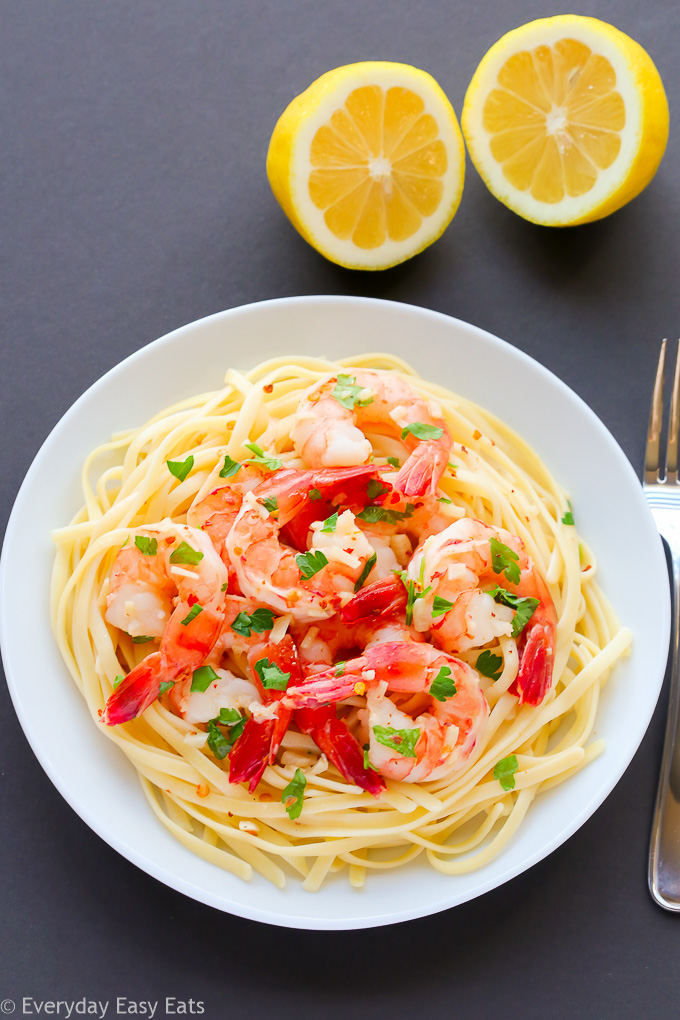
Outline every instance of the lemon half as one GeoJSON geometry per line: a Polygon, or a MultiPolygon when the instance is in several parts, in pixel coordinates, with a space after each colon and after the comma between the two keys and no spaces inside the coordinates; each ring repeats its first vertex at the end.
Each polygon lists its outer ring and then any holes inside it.
{"type": "Polygon", "coordinates": [[[342,66],[323,75],[290,103],[273,130],[267,157],[267,173],[274,194],[298,232],[328,259],[349,268],[382,269],[406,260],[436,240],[450,222],[460,202],[464,179],[464,144],[456,116],[444,92],[430,75],[409,65],[386,62],[365,62],[342,66]]]}
{"type": "Polygon", "coordinates": [[[482,59],[467,90],[461,121],[464,135],[474,165],[493,194],[516,213],[538,224],[561,226],[588,222],[609,215],[641,192],[655,174],[664,152],[668,135],[668,106],[661,78],[649,55],[638,43],[612,26],[591,17],[565,15],[531,22],[503,36],[482,59]]]}

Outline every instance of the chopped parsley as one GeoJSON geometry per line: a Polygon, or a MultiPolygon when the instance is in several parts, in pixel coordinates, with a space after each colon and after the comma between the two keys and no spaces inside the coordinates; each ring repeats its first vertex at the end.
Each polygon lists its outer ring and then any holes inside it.
{"type": "Polygon", "coordinates": [[[494,573],[499,574],[503,573],[507,580],[512,583],[518,584],[520,580],[520,569],[518,563],[519,555],[495,538],[491,538],[490,543],[492,559],[492,568],[494,573]]]}
{"type": "Polygon", "coordinates": [[[308,494],[310,501],[317,501],[322,499],[322,495],[321,491],[317,488],[310,489],[308,494]]]}
{"type": "Polygon", "coordinates": [[[413,610],[415,603],[418,599],[423,597],[431,591],[431,585],[424,589],[422,587],[424,578],[425,561],[423,557],[421,564],[419,581],[409,580],[406,570],[399,572],[395,571],[396,575],[400,578],[407,592],[406,617],[406,621],[407,627],[411,625],[413,617],[413,610]]]}
{"type": "Polygon", "coordinates": [[[242,466],[242,464],[233,460],[229,455],[226,455],[224,459],[224,464],[219,473],[219,477],[224,478],[228,478],[234,476],[239,471],[242,466]]]}
{"type": "Polygon", "coordinates": [[[228,582],[224,582],[221,587],[220,590],[222,592],[227,592],[228,588],[228,582]]]}
{"type": "Polygon", "coordinates": [[[263,497],[257,501],[262,504],[267,511],[271,514],[278,510],[278,501],[276,496],[270,497],[263,497]]]}
{"type": "Polygon", "coordinates": [[[319,550],[315,551],[311,550],[306,553],[296,555],[295,559],[300,570],[302,579],[308,579],[325,567],[328,563],[328,559],[322,551],[319,550]]]}
{"type": "Polygon", "coordinates": [[[363,757],[364,769],[370,769],[374,771],[379,771],[369,760],[369,745],[365,744],[363,747],[363,757]]]}
{"type": "Polygon", "coordinates": [[[443,702],[457,693],[457,689],[451,675],[451,671],[450,667],[442,666],[432,683],[429,690],[429,694],[437,700],[443,702]]]}
{"type": "Polygon", "coordinates": [[[368,523],[374,523],[383,522],[389,524],[393,524],[404,519],[411,518],[416,507],[412,504],[407,502],[405,511],[400,511],[386,508],[382,506],[374,505],[368,506],[355,517],[368,523]]]}
{"type": "Polygon", "coordinates": [[[370,500],[374,500],[378,497],[390,491],[389,486],[385,486],[379,479],[373,479],[373,478],[368,481],[367,488],[367,495],[370,500]]]}
{"type": "Polygon", "coordinates": [[[170,563],[175,564],[186,564],[197,565],[203,558],[203,554],[189,546],[186,542],[182,541],[178,547],[171,554],[169,558],[170,563]]]}
{"type": "Polygon", "coordinates": [[[503,790],[507,792],[515,788],[515,782],[514,775],[518,769],[518,761],[516,755],[512,754],[498,762],[495,766],[493,772],[494,778],[498,780],[502,786],[503,790]]]}
{"type": "Polygon", "coordinates": [[[395,469],[399,469],[401,465],[399,459],[395,457],[387,457],[387,463],[395,469]]]}
{"type": "Polygon", "coordinates": [[[203,666],[193,671],[191,687],[191,692],[205,692],[212,683],[218,679],[218,675],[211,666],[203,666]]]}
{"type": "Polygon", "coordinates": [[[274,624],[274,614],[270,609],[264,608],[258,608],[251,614],[244,612],[240,612],[235,618],[231,625],[232,629],[239,634],[246,637],[251,637],[251,630],[260,633],[271,630],[274,624]]]}
{"type": "Polygon", "coordinates": [[[114,678],[113,683],[113,688],[115,689],[122,683],[125,678],[124,675],[119,674],[114,678]]]}
{"type": "Polygon", "coordinates": [[[132,636],[132,642],[136,644],[143,644],[155,640],[153,636],[143,635],[139,635],[135,636],[132,636]]]}
{"type": "Polygon", "coordinates": [[[335,532],[338,521],[338,511],[337,511],[325,520],[321,529],[320,528],[321,532],[326,533],[331,533],[335,532]]]}
{"type": "Polygon", "coordinates": [[[155,556],[157,553],[157,540],[154,538],[149,538],[145,536],[135,536],[135,545],[144,555],[151,556],[155,556]]]}
{"type": "Polygon", "coordinates": [[[306,785],[306,779],[304,774],[300,768],[296,768],[295,774],[293,780],[282,790],[281,800],[291,820],[296,820],[300,816],[303,805],[303,796],[306,785]]]}
{"type": "Polygon", "coordinates": [[[420,728],[410,729],[398,729],[376,725],[372,728],[378,742],[404,756],[408,758],[416,757],[415,748],[421,733],[420,728]]]}
{"type": "Polygon", "coordinates": [[[262,684],[265,689],[285,690],[292,674],[284,672],[273,662],[266,658],[264,658],[255,663],[255,670],[262,684]]]}
{"type": "Polygon", "coordinates": [[[344,675],[346,664],[346,659],[336,663],[335,670],[335,676],[340,677],[344,675]]]}
{"type": "Polygon", "coordinates": [[[345,408],[351,411],[355,406],[364,407],[373,402],[373,397],[368,397],[364,399],[359,399],[359,395],[365,387],[356,385],[356,377],[341,374],[338,375],[336,385],[331,395],[345,408]]]}
{"type": "Polygon", "coordinates": [[[171,474],[177,478],[180,482],[185,480],[194,465],[194,459],[193,455],[189,455],[184,461],[166,461],[167,466],[171,474]]]}
{"type": "Polygon", "coordinates": [[[567,510],[561,518],[561,522],[566,525],[574,526],[574,520],[573,513],[571,509],[567,510]]]}
{"type": "Polygon", "coordinates": [[[438,497],[438,502],[445,504],[452,504],[452,500],[447,497],[438,497]]]}
{"type": "Polygon", "coordinates": [[[354,586],[354,592],[356,593],[361,589],[374,567],[377,561],[377,552],[374,552],[366,562],[354,586]]]}
{"type": "Polygon", "coordinates": [[[434,426],[419,422],[413,422],[402,429],[401,438],[405,439],[409,433],[415,437],[422,440],[429,439],[435,440],[440,439],[443,435],[443,431],[440,427],[434,426]]]}
{"type": "Polygon", "coordinates": [[[204,610],[197,602],[190,610],[186,617],[181,621],[181,625],[186,626],[194,619],[204,610]]]}
{"type": "Polygon", "coordinates": [[[159,688],[159,696],[165,693],[171,689],[175,686],[175,681],[161,681],[159,688]]]}
{"type": "Polygon", "coordinates": [[[214,756],[219,760],[224,759],[231,750],[234,744],[243,731],[247,719],[237,710],[222,707],[219,716],[211,720],[207,724],[208,739],[207,743],[214,756]],[[229,728],[228,736],[219,728],[223,726],[229,728]]]}
{"type": "Polygon", "coordinates": [[[255,443],[244,443],[245,447],[253,453],[253,457],[248,459],[243,463],[251,463],[264,466],[269,471],[276,471],[282,467],[282,463],[279,459],[272,457],[266,455],[259,445],[255,443]]]}
{"type": "Polygon", "coordinates": [[[496,602],[507,606],[515,610],[515,615],[512,622],[512,637],[518,638],[539,604],[539,599],[518,596],[498,586],[488,592],[496,602]]]}
{"type": "Polygon", "coordinates": [[[489,649],[481,652],[476,661],[475,668],[480,674],[493,680],[494,682],[498,680],[501,674],[503,665],[503,660],[501,656],[493,654],[489,649]]]}
{"type": "Polygon", "coordinates": [[[453,607],[453,603],[439,596],[435,595],[433,602],[432,613],[432,617],[433,619],[443,615],[453,607]]]}

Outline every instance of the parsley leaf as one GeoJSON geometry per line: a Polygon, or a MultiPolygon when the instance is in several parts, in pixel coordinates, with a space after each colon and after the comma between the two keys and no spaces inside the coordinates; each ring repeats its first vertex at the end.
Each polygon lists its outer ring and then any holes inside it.
{"type": "Polygon", "coordinates": [[[167,466],[172,475],[179,479],[180,482],[185,480],[192,468],[194,463],[194,459],[193,455],[189,455],[184,461],[166,461],[167,466]]]}
{"type": "Polygon", "coordinates": [[[516,755],[512,754],[498,762],[495,766],[493,771],[493,775],[500,783],[504,791],[509,791],[515,788],[515,782],[514,775],[518,768],[518,761],[516,755]]]}
{"type": "Polygon", "coordinates": [[[406,621],[407,627],[411,625],[413,617],[413,608],[417,600],[423,597],[431,591],[431,585],[422,590],[424,574],[425,563],[424,558],[421,562],[420,577],[420,581],[408,580],[408,576],[406,571],[393,571],[401,580],[407,592],[406,615],[406,621]]]}
{"type": "Polygon", "coordinates": [[[367,507],[355,516],[355,517],[368,523],[383,522],[389,524],[393,524],[404,519],[410,518],[413,514],[415,507],[412,503],[407,503],[405,511],[400,511],[386,508],[382,506],[372,505],[367,507]]]}
{"type": "Polygon", "coordinates": [[[445,504],[452,504],[452,500],[446,497],[438,497],[438,502],[445,504]]]}
{"type": "Polygon", "coordinates": [[[177,564],[186,564],[197,565],[203,558],[204,554],[194,549],[185,542],[183,540],[178,547],[171,554],[169,558],[170,563],[177,564]]]}
{"type": "Polygon", "coordinates": [[[181,625],[186,626],[202,612],[203,608],[197,603],[195,603],[185,618],[181,621],[181,625]]]}
{"type": "Polygon", "coordinates": [[[113,683],[113,688],[115,689],[122,683],[125,678],[124,675],[119,674],[114,678],[113,683]]]}
{"type": "Polygon", "coordinates": [[[451,671],[450,667],[442,666],[432,683],[429,690],[429,694],[437,700],[443,702],[457,693],[457,689],[451,675],[451,671]]]}
{"type": "Polygon", "coordinates": [[[291,673],[285,673],[273,662],[266,658],[263,658],[255,663],[254,667],[261,681],[262,685],[265,689],[285,690],[291,677],[291,673]]]}
{"type": "Polygon", "coordinates": [[[218,675],[211,666],[203,666],[193,671],[191,687],[191,692],[205,692],[212,683],[218,679],[218,675]]]}
{"type": "Polygon", "coordinates": [[[154,538],[149,538],[145,536],[135,536],[135,545],[144,555],[153,556],[157,555],[157,540],[154,538]]]}
{"type": "Polygon", "coordinates": [[[300,768],[296,768],[295,774],[293,780],[282,790],[281,800],[291,820],[296,820],[300,816],[303,805],[303,796],[306,785],[306,779],[304,774],[300,768]]]}
{"type": "Polygon", "coordinates": [[[320,528],[321,532],[326,533],[334,533],[338,522],[338,511],[337,511],[325,520],[321,529],[320,528]]]}
{"type": "Polygon", "coordinates": [[[300,570],[302,579],[308,579],[325,567],[328,563],[328,559],[323,552],[319,550],[315,551],[310,550],[306,553],[296,555],[295,559],[300,570]]]}
{"type": "Polygon", "coordinates": [[[335,670],[335,676],[340,677],[344,675],[346,664],[346,660],[343,660],[336,663],[335,670]]]}
{"type": "Polygon", "coordinates": [[[264,608],[258,608],[251,614],[244,612],[240,612],[236,617],[231,625],[232,630],[246,637],[251,637],[251,631],[258,633],[263,633],[268,630],[271,630],[274,624],[274,614],[270,609],[264,608]]]}
{"type": "Polygon", "coordinates": [[[222,760],[231,750],[234,744],[243,731],[247,720],[238,710],[221,707],[219,716],[207,722],[208,738],[207,742],[211,751],[218,760],[222,760]],[[221,730],[220,726],[228,727],[230,731],[227,737],[221,730]]]}
{"type": "Polygon", "coordinates": [[[174,687],[176,681],[161,681],[159,688],[159,696],[165,693],[174,687]]]}
{"type": "Polygon", "coordinates": [[[433,619],[443,615],[453,607],[453,603],[439,596],[435,595],[433,602],[432,613],[433,619]]]}
{"type": "Polygon", "coordinates": [[[498,574],[503,573],[508,581],[517,585],[520,580],[520,569],[518,563],[519,555],[495,538],[491,538],[490,543],[492,558],[492,568],[494,573],[498,574]]]}
{"type": "Polygon", "coordinates": [[[229,455],[225,455],[224,464],[219,473],[219,477],[224,478],[228,478],[234,476],[239,471],[242,466],[242,464],[233,460],[229,455]]]}
{"type": "Polygon", "coordinates": [[[494,654],[489,650],[484,650],[478,657],[475,666],[476,670],[482,675],[492,679],[494,682],[498,680],[502,671],[503,661],[502,657],[494,654]]]}
{"type": "Polygon", "coordinates": [[[512,637],[518,637],[530,619],[539,604],[539,599],[518,596],[498,586],[488,592],[498,603],[508,606],[516,611],[512,623],[512,637]]]}
{"type": "Polygon", "coordinates": [[[562,517],[561,522],[566,525],[574,526],[574,518],[571,509],[566,511],[562,517]]]}
{"type": "Polygon", "coordinates": [[[374,771],[379,771],[369,760],[368,753],[369,755],[369,744],[365,744],[363,747],[363,759],[364,769],[370,769],[374,771]]]}
{"type": "Polygon", "coordinates": [[[310,489],[308,494],[310,501],[317,501],[323,499],[321,491],[317,488],[310,489]]]}
{"type": "Polygon", "coordinates": [[[401,465],[399,459],[395,457],[387,457],[387,463],[395,469],[399,469],[401,465]]]}
{"type": "Polygon", "coordinates": [[[376,725],[372,728],[378,742],[404,756],[409,758],[416,757],[415,748],[421,732],[419,728],[411,729],[398,729],[376,725]]]}
{"type": "Polygon", "coordinates": [[[373,479],[373,478],[368,481],[367,488],[367,495],[370,500],[374,500],[378,497],[390,491],[389,486],[385,486],[379,479],[373,479]]]}
{"type": "Polygon", "coordinates": [[[227,592],[228,588],[228,582],[224,582],[221,587],[220,590],[222,592],[227,592]]]}
{"type": "Polygon", "coordinates": [[[247,460],[243,463],[251,463],[263,465],[269,471],[275,471],[281,468],[282,463],[279,459],[265,455],[263,450],[255,443],[244,443],[245,447],[255,455],[247,460]]]}
{"type": "Polygon", "coordinates": [[[373,397],[369,397],[364,399],[359,399],[359,393],[363,391],[363,387],[356,385],[356,377],[341,374],[337,376],[336,385],[331,395],[344,407],[349,410],[353,410],[356,405],[364,407],[373,402],[373,397]]]}
{"type": "Polygon", "coordinates": [[[370,574],[377,561],[377,552],[374,552],[366,562],[359,577],[356,582],[354,588],[354,592],[356,593],[360,590],[370,574]]]}
{"type": "Polygon", "coordinates": [[[278,510],[278,501],[276,495],[271,497],[264,497],[258,500],[270,514],[278,510]]]}
{"type": "Polygon", "coordinates": [[[132,636],[132,642],[136,644],[143,644],[155,640],[153,636],[141,635],[132,636]]]}
{"type": "Polygon", "coordinates": [[[402,429],[401,438],[405,439],[409,433],[415,437],[422,440],[427,439],[440,439],[443,435],[443,431],[440,427],[434,426],[419,422],[414,422],[402,429]]]}

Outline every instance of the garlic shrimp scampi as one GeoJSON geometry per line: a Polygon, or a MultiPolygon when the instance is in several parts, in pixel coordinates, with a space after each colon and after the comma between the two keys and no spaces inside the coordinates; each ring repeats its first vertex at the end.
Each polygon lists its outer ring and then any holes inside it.
{"type": "Polygon", "coordinates": [[[244,374],[229,369],[223,389],[184,401],[102,449],[107,465],[74,523],[57,533],[52,619],[61,650],[103,731],[134,762],[157,819],[196,853],[248,880],[256,871],[280,887],[294,874],[311,890],[343,871],[357,887],[371,874],[419,858],[452,875],[481,866],[502,850],[534,796],[565,779],[595,756],[602,744],[591,741],[600,688],[629,641],[597,586],[595,561],[577,534],[578,512],[524,441],[476,405],[418,377],[407,365],[388,355],[363,355],[342,363],[318,359],[275,359],[244,374]]]}

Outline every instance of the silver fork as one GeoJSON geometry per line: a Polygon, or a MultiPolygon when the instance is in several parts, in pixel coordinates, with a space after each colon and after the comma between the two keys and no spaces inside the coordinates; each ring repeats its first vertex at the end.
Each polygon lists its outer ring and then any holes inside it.
{"type": "Polygon", "coordinates": [[[660,906],[673,911],[680,911],[680,665],[678,654],[680,641],[680,484],[678,480],[678,432],[680,421],[680,343],[676,360],[666,447],[665,471],[660,468],[660,442],[663,406],[663,386],[666,345],[665,339],[661,346],[653,395],[646,450],[643,489],[661,536],[665,539],[671,553],[673,602],[670,654],[670,692],[665,740],[650,842],[649,863],[649,886],[652,896],[660,906]]]}

